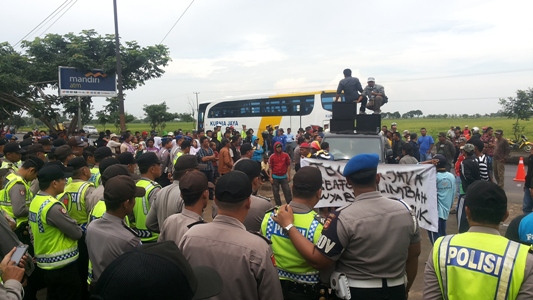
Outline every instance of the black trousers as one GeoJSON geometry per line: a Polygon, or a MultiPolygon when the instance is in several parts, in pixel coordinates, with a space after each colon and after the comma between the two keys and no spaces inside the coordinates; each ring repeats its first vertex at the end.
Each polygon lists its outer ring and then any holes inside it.
{"type": "MultiPolygon", "coordinates": [[[[214,171],[212,170],[207,171],[203,170],[201,172],[205,174],[209,182],[215,184],[214,179],[214,171]]],[[[214,189],[209,188],[209,199],[212,200],[214,199],[214,189]]]]}
{"type": "Polygon", "coordinates": [[[43,270],[44,278],[47,289],[47,300],[77,300],[81,298],[81,287],[76,261],[62,268],[53,270],[43,270]]]}
{"type": "Polygon", "coordinates": [[[406,298],[405,285],[401,285],[393,287],[371,288],[354,288],[350,287],[351,299],[354,300],[405,300],[406,298]]]}
{"type": "Polygon", "coordinates": [[[76,262],[77,266],[78,274],[81,286],[81,299],[85,300],[88,299],[90,295],[88,291],[88,285],[87,281],[88,273],[88,266],[89,258],[87,246],[85,242],[85,232],[78,241],[79,256],[76,262]]]}

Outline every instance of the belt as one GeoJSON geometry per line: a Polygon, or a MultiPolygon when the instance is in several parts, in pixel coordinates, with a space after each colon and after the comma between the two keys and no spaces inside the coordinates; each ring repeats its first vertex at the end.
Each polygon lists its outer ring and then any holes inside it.
{"type": "MultiPolygon", "coordinates": [[[[348,278],[348,282],[350,287],[357,288],[380,288],[384,287],[384,283],[383,279],[356,280],[348,278]]],[[[396,286],[403,285],[405,284],[405,280],[403,276],[399,278],[387,279],[386,280],[387,287],[392,287],[396,286]]]]}

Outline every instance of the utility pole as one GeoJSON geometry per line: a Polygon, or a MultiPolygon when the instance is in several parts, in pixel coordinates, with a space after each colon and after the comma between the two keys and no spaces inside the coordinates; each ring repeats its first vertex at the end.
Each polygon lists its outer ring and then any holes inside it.
{"type": "Polygon", "coordinates": [[[82,124],[81,107],[81,97],[79,96],[77,97],[78,103],[78,133],[82,128],[82,124]]]}
{"type": "Polygon", "coordinates": [[[116,61],[117,84],[118,90],[119,113],[120,123],[120,128],[122,133],[126,131],[125,118],[124,97],[123,99],[122,72],[121,61],[120,48],[120,44],[118,28],[117,2],[117,0],[113,0],[114,10],[114,15],[115,37],[116,61]]]}
{"type": "Polygon", "coordinates": [[[196,114],[197,114],[196,119],[197,125],[196,123],[196,128],[197,130],[201,129],[199,127],[199,107],[198,94],[201,92],[193,92],[196,96],[196,114]]]}

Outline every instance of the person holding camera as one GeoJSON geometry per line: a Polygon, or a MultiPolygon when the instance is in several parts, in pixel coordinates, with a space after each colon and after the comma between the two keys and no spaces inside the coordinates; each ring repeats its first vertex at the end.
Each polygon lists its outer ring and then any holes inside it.
{"type": "Polygon", "coordinates": [[[375,77],[369,77],[367,81],[367,85],[359,97],[357,101],[362,103],[360,110],[360,113],[365,113],[365,108],[367,108],[374,111],[374,114],[381,114],[381,106],[388,102],[388,98],[385,94],[383,85],[375,84],[375,77]]]}

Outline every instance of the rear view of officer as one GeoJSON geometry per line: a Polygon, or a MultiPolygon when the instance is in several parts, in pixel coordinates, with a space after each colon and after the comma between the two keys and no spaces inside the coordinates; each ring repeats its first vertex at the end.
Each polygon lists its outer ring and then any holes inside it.
{"type": "Polygon", "coordinates": [[[276,212],[268,212],[264,217],[261,228],[261,233],[271,241],[284,298],[285,300],[318,299],[325,296],[327,291],[326,287],[320,284],[319,279],[319,271],[307,263],[305,259],[296,249],[292,243],[287,233],[294,225],[299,231],[307,233],[305,238],[315,245],[318,241],[319,237],[323,227],[313,209],[320,199],[322,191],[322,176],[320,170],[314,167],[304,167],[299,169],[294,176],[292,189],[293,199],[289,205],[294,212],[294,223],[287,228],[283,228],[279,225],[271,218],[276,212]]]}
{"type": "Polygon", "coordinates": [[[377,172],[379,157],[375,154],[359,154],[348,161],[342,173],[353,188],[355,198],[354,202],[329,214],[324,224],[322,234],[315,246],[293,226],[294,218],[291,206],[282,206],[272,218],[279,224],[286,229],[296,249],[312,266],[320,270],[324,269],[336,262],[335,269],[330,282],[338,297],[342,299],[391,299],[404,300],[416,276],[420,251],[420,236],[417,222],[406,203],[384,197],[377,189],[381,177],[377,172]],[[404,281],[407,274],[407,282],[404,281]]]}

